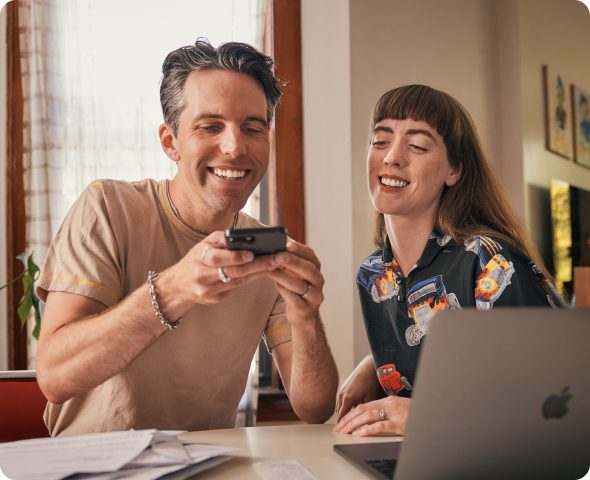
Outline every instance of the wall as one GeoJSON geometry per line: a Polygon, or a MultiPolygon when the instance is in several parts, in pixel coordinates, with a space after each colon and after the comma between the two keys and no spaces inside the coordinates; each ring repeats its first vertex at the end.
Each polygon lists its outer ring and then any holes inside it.
{"type": "Polygon", "coordinates": [[[322,2],[304,0],[302,4],[306,191],[308,240],[322,261],[327,283],[323,315],[343,380],[350,368],[369,352],[353,277],[360,262],[375,249],[372,243],[373,208],[367,191],[365,165],[370,112],[379,95],[394,87],[414,83],[426,84],[450,93],[462,103],[473,117],[485,150],[514,210],[525,220],[538,247],[550,256],[550,223],[547,191],[551,177],[559,178],[580,187],[590,189],[590,171],[562,159],[544,149],[541,65],[549,64],[562,71],[564,76],[584,87],[583,79],[590,79],[588,13],[583,4],[572,0],[329,0],[322,2]],[[352,231],[352,246],[346,233],[352,231]],[[352,294],[353,312],[349,310],[352,294]]]}
{"type": "MultiPolygon", "coordinates": [[[[6,127],[6,65],[7,61],[6,50],[6,6],[3,6],[0,15],[0,187],[0,206],[1,218],[5,218],[6,206],[6,192],[5,188],[6,182],[6,127]]],[[[0,292],[0,371],[8,369],[7,326],[7,311],[6,288],[0,292]]],[[[6,225],[4,221],[0,221],[0,285],[5,285],[7,274],[6,251],[6,225]]]]}
{"type": "Polygon", "coordinates": [[[575,0],[518,0],[521,43],[521,63],[523,122],[524,174],[526,185],[527,221],[534,241],[546,259],[551,253],[549,188],[551,178],[562,180],[582,189],[590,190],[590,170],[563,158],[545,149],[545,138],[542,69],[542,65],[549,65],[561,74],[569,87],[572,82],[590,92],[590,16],[587,6],[575,0]]]}
{"type": "Polygon", "coordinates": [[[321,262],[326,283],[324,287],[325,300],[321,310],[330,344],[339,369],[341,381],[347,378],[354,366],[353,317],[353,300],[356,296],[352,259],[353,255],[351,154],[350,133],[350,105],[349,6],[347,0],[302,0],[303,111],[304,115],[305,199],[307,243],[314,249],[321,262]]]}

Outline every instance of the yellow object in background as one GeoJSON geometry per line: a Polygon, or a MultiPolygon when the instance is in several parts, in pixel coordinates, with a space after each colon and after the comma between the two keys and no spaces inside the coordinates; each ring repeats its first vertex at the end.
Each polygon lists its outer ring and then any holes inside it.
{"type": "Polygon", "coordinates": [[[553,247],[555,274],[555,287],[562,295],[564,282],[568,282],[572,281],[572,260],[570,250],[572,244],[571,219],[570,185],[566,182],[556,180],[552,180],[550,193],[551,199],[553,240],[553,247]]]}

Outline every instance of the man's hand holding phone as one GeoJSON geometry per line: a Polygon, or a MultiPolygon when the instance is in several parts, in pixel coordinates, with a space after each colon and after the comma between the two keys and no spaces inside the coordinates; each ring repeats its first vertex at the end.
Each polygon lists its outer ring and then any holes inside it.
{"type": "Polygon", "coordinates": [[[285,229],[276,226],[274,234],[271,228],[261,232],[236,231],[236,236],[233,241],[228,241],[228,247],[232,244],[242,244],[240,248],[254,248],[258,246],[260,254],[277,253],[258,257],[253,261],[268,259],[273,270],[268,270],[264,273],[274,281],[286,305],[286,319],[292,326],[291,341],[278,344],[271,351],[280,373],[286,391],[297,414],[311,423],[322,423],[334,412],[334,402],[338,381],[337,369],[329,347],[318,309],[324,299],[323,292],[324,279],[320,271],[320,261],[310,247],[294,241],[287,241],[285,229]]]}
{"type": "Polygon", "coordinates": [[[194,303],[205,304],[217,304],[228,298],[235,289],[261,277],[267,275],[275,281],[279,292],[286,302],[287,310],[287,317],[292,324],[304,324],[308,322],[311,315],[318,319],[319,307],[323,300],[322,290],[324,282],[320,269],[320,262],[311,248],[295,241],[287,241],[285,229],[278,227],[261,229],[217,231],[208,236],[200,242],[177,264],[161,274],[156,282],[156,290],[161,284],[162,297],[167,297],[165,284],[171,284],[176,294],[175,298],[162,298],[164,305],[168,299],[175,306],[174,310],[178,317],[189,309],[194,303]],[[184,291],[184,295],[177,295],[179,290],[184,291]],[[266,254],[257,256],[253,252],[266,254]],[[231,236],[235,241],[228,240],[231,236]]]}
{"type": "Polygon", "coordinates": [[[223,231],[215,231],[192,248],[182,260],[159,276],[157,283],[172,283],[176,298],[171,303],[176,303],[179,298],[186,298],[184,312],[194,304],[217,304],[228,298],[235,289],[267,274],[268,270],[274,270],[277,265],[271,265],[271,256],[255,257],[253,253],[245,250],[233,251],[227,249],[226,240],[223,231]]]}
{"type": "Polygon", "coordinates": [[[228,250],[250,250],[256,255],[267,255],[271,254],[270,263],[278,268],[267,273],[276,283],[280,293],[287,305],[287,316],[291,323],[301,321],[313,314],[317,314],[319,307],[323,300],[323,295],[322,291],[324,280],[320,270],[320,262],[311,248],[303,244],[292,241],[287,241],[286,229],[282,227],[274,227],[270,228],[235,230],[226,230],[225,234],[228,250]]]}
{"type": "Polygon", "coordinates": [[[267,275],[275,281],[279,292],[286,302],[287,308],[287,317],[291,324],[304,323],[308,321],[311,315],[318,319],[320,305],[324,300],[323,292],[324,278],[320,271],[321,265],[319,260],[312,249],[308,246],[294,241],[287,241],[287,251],[277,253],[271,261],[271,265],[279,266],[276,270],[269,271],[267,275]]]}

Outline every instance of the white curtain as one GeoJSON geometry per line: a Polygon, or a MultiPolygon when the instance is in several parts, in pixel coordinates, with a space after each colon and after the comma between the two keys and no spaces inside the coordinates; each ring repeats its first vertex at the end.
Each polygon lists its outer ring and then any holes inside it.
{"type": "MultiPolygon", "coordinates": [[[[163,153],[159,143],[158,128],[163,121],[159,101],[159,84],[162,63],[167,53],[179,47],[193,44],[198,37],[205,37],[214,45],[229,41],[242,41],[263,49],[266,6],[266,0],[136,0],[19,0],[19,16],[24,105],[24,178],[27,219],[26,252],[35,251],[35,261],[42,266],[49,245],[63,218],[75,200],[90,182],[99,178],[130,180],[173,178],[177,167],[163,153]]],[[[259,211],[257,191],[244,208],[256,217],[259,211]]],[[[36,343],[29,334],[29,368],[34,368],[36,343]]]]}
{"type": "MultiPolygon", "coordinates": [[[[59,206],[62,187],[62,170],[65,134],[65,104],[63,78],[63,49],[62,25],[63,3],[59,0],[19,0],[19,9],[21,64],[23,95],[23,159],[26,223],[26,250],[29,254],[34,252],[34,258],[39,265],[44,261],[51,240],[61,219],[59,206]]],[[[28,326],[28,366],[33,369],[36,352],[36,341],[32,336],[34,324],[33,316],[29,315],[28,326]]]]}
{"type": "Polygon", "coordinates": [[[39,2],[32,0],[19,0],[19,9],[21,64],[24,106],[23,157],[25,197],[25,206],[27,218],[26,247],[28,253],[35,251],[35,261],[43,261],[56,226],[61,220],[55,200],[61,194],[61,168],[65,139],[63,71],[62,32],[59,20],[62,6],[60,0],[46,0],[39,2]]]}

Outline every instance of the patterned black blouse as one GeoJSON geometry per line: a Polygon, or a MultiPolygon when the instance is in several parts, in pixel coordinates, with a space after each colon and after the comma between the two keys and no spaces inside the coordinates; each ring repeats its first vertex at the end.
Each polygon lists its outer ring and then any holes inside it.
{"type": "Polygon", "coordinates": [[[422,339],[427,333],[432,314],[439,310],[475,307],[479,310],[488,310],[495,306],[538,306],[567,307],[553,286],[533,262],[518,249],[504,240],[483,236],[461,243],[433,232],[419,260],[407,277],[403,278],[401,270],[393,256],[389,240],[377,251],[362,262],[357,274],[357,283],[365,325],[379,381],[387,394],[410,397],[422,339]]]}

